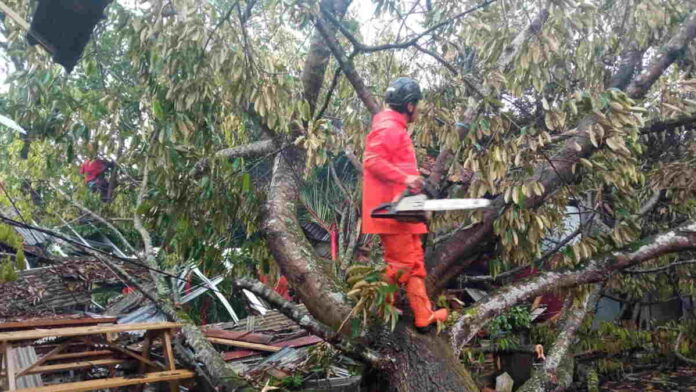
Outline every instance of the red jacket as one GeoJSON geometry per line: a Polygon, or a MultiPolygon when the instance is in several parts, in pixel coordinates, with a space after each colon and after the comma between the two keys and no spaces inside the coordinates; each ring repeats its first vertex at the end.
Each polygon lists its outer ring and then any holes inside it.
{"type": "Polygon", "coordinates": [[[81,166],[80,170],[80,174],[85,174],[85,182],[89,182],[94,180],[96,178],[106,170],[106,166],[102,160],[96,159],[98,160],[88,160],[84,162],[81,166]]]}
{"type": "Polygon", "coordinates": [[[407,131],[407,121],[405,115],[392,110],[384,110],[373,117],[371,131],[367,137],[363,160],[364,173],[363,180],[362,221],[362,232],[376,234],[420,234],[427,233],[427,226],[423,223],[407,223],[389,219],[375,219],[370,217],[371,210],[380,204],[391,201],[406,189],[405,182],[407,175],[419,175],[413,144],[407,131]]]}

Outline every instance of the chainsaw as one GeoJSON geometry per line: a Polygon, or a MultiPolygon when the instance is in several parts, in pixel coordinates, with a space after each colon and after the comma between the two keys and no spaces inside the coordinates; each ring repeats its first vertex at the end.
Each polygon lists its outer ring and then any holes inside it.
{"type": "Polygon", "coordinates": [[[430,213],[434,211],[442,211],[463,210],[484,208],[490,206],[490,200],[481,198],[469,199],[434,199],[435,193],[426,184],[420,193],[415,193],[408,189],[397,199],[393,202],[380,204],[371,211],[371,218],[394,219],[401,222],[426,222],[429,218],[430,213]]]}

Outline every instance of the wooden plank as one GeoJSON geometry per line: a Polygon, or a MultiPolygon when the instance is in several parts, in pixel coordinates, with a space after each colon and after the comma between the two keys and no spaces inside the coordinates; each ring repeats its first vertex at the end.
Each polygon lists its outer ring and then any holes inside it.
{"type": "MultiPolygon", "coordinates": [[[[176,368],[173,350],[172,347],[172,333],[169,329],[162,332],[162,348],[168,370],[175,370],[176,368]]],[[[170,381],[169,386],[170,392],[177,392],[180,390],[178,381],[170,381]]]]}
{"type": "Polygon", "coordinates": [[[262,354],[262,352],[253,350],[237,350],[235,351],[224,352],[220,355],[222,355],[224,361],[231,361],[235,360],[249,357],[262,354]]]}
{"type": "Polygon", "coordinates": [[[75,352],[59,354],[53,356],[50,360],[59,360],[79,358],[90,357],[110,355],[114,353],[110,350],[92,350],[94,351],[79,352],[75,352]]]}
{"type": "Polygon", "coordinates": [[[112,366],[132,361],[128,359],[98,359],[96,360],[65,363],[49,365],[39,366],[32,369],[27,372],[26,375],[46,373],[51,373],[72,370],[96,367],[97,366],[112,366]]]}
{"type": "Polygon", "coordinates": [[[48,353],[44,355],[35,362],[29,366],[22,370],[17,374],[17,378],[28,374],[33,369],[40,366],[47,361],[66,348],[66,343],[62,343],[56,347],[48,353]]]}
{"type": "Polygon", "coordinates": [[[249,332],[232,331],[215,329],[209,329],[204,331],[204,334],[208,337],[220,338],[225,339],[242,341],[251,343],[268,344],[272,341],[273,337],[268,335],[256,334],[249,332]]]}
{"type": "MultiPolygon", "coordinates": [[[[153,336],[153,332],[149,331],[146,332],[142,346],[142,356],[148,360],[150,356],[150,348],[153,336]]],[[[147,371],[147,363],[141,362],[138,369],[138,374],[145,374],[147,371]]],[[[135,392],[142,392],[145,386],[141,385],[135,388],[135,392]]]]}
{"type": "Polygon", "coordinates": [[[285,341],[277,342],[273,343],[272,346],[281,347],[301,347],[316,344],[323,341],[322,339],[318,337],[313,335],[302,337],[285,341]]]}
{"type": "Polygon", "coordinates": [[[30,30],[30,25],[20,16],[16,13],[8,6],[4,3],[5,2],[0,1],[0,9],[5,13],[14,21],[18,24],[25,30],[28,31],[30,30]]]}
{"type": "MultiPolygon", "coordinates": [[[[148,359],[125,348],[119,346],[115,344],[110,344],[109,347],[114,350],[131,357],[152,367],[158,367],[162,368],[162,366],[148,359]]],[[[168,370],[174,370],[173,368],[168,370]]]]}
{"type": "Polygon", "coordinates": [[[5,346],[6,369],[5,375],[8,381],[8,389],[11,390],[16,389],[15,366],[15,361],[13,353],[12,345],[8,343],[5,346]]]}
{"type": "Polygon", "coordinates": [[[39,319],[15,322],[0,323],[0,331],[15,330],[39,328],[63,327],[68,326],[81,326],[103,324],[112,324],[116,322],[117,318],[110,317],[108,318],[90,318],[68,319],[39,319]]]}
{"type": "Polygon", "coordinates": [[[150,383],[178,380],[193,378],[194,373],[187,370],[178,370],[174,371],[158,372],[144,374],[142,377],[118,377],[61,384],[56,384],[43,387],[39,387],[22,389],[15,392],[82,392],[98,390],[150,383]]]}
{"type": "MultiPolygon", "coordinates": [[[[272,347],[300,347],[315,344],[320,342],[323,340],[313,335],[312,335],[271,344],[272,347]]],[[[263,352],[255,350],[237,350],[222,353],[223,360],[228,361],[232,361],[262,354],[263,352]]]]}
{"type": "Polygon", "coordinates": [[[208,337],[207,339],[212,343],[236,347],[261,351],[270,352],[276,352],[281,350],[283,348],[269,345],[258,344],[239,341],[227,339],[208,337]]]}
{"type": "Polygon", "coordinates": [[[160,323],[143,323],[125,324],[105,325],[67,328],[62,328],[43,330],[32,330],[8,332],[0,333],[0,341],[6,341],[8,342],[26,340],[34,340],[49,337],[65,337],[124,332],[144,330],[166,330],[175,328],[179,328],[183,325],[179,323],[164,322],[160,323]]]}

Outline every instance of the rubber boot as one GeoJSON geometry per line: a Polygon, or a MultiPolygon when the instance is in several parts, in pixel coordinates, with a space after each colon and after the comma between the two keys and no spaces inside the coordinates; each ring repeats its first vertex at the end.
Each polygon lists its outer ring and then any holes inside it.
{"type": "Polygon", "coordinates": [[[414,322],[416,329],[420,332],[424,333],[429,331],[431,325],[439,321],[441,322],[446,320],[448,316],[447,309],[432,310],[430,301],[427,295],[424,279],[419,277],[411,277],[408,281],[406,293],[409,303],[414,315],[414,322]]]}

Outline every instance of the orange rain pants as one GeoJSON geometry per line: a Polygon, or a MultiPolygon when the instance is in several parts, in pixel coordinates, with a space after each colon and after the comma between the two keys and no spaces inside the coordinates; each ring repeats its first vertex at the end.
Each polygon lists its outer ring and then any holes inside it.
{"type": "Polygon", "coordinates": [[[426,272],[424,262],[424,256],[420,234],[380,234],[380,238],[383,246],[384,258],[387,263],[387,268],[386,275],[389,281],[406,284],[411,277],[426,278],[426,272]]]}

